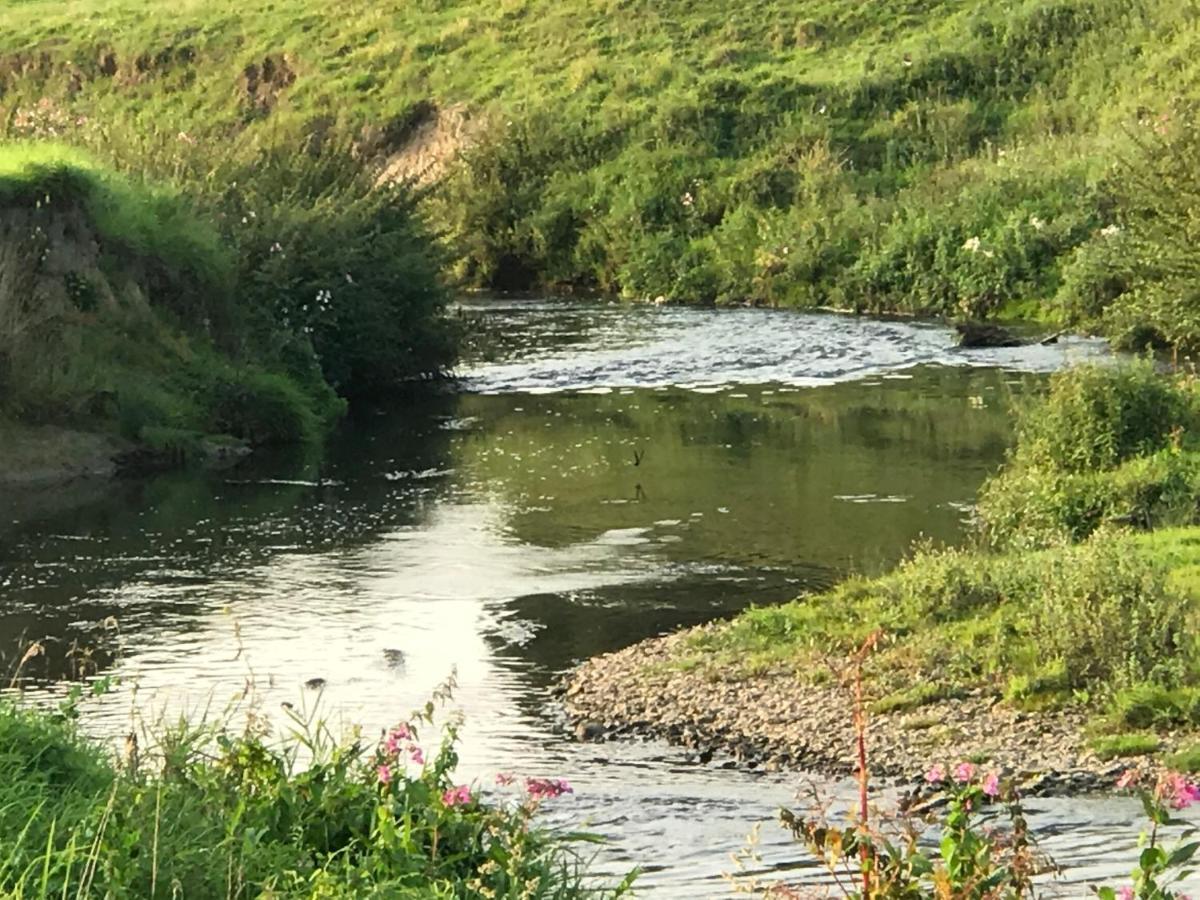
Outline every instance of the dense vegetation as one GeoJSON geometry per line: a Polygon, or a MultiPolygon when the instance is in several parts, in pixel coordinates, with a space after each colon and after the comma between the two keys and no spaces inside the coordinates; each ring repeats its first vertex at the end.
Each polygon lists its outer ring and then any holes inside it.
{"type": "Polygon", "coordinates": [[[1080,703],[1095,710],[1097,732],[1115,732],[1095,745],[1101,756],[1156,749],[1154,737],[1136,732],[1200,727],[1200,646],[1196,640],[1200,595],[1200,488],[1196,422],[1200,411],[1200,389],[1192,379],[1160,377],[1148,364],[1127,367],[1083,368],[1055,375],[1048,396],[1022,409],[1017,444],[1006,467],[981,490],[978,539],[964,548],[921,547],[892,573],[873,579],[853,578],[824,594],[805,597],[782,607],[750,610],[724,629],[697,638],[687,664],[745,669],[787,665],[809,678],[828,677],[825,659],[831,647],[854,648],[878,628],[888,640],[871,661],[880,712],[912,708],[977,689],[1032,709],[1080,703]]]}
{"type": "Polygon", "coordinates": [[[335,8],[288,0],[266,7],[207,0],[178,8],[117,2],[29,0],[6,8],[0,43],[0,106],[9,136],[53,136],[88,148],[126,170],[212,178],[214,159],[248,160],[263,147],[282,148],[301,165],[304,149],[338,143],[356,156],[420,176],[465,146],[465,155],[424,207],[449,242],[464,283],[522,286],[538,283],[698,301],[815,304],[973,316],[1008,313],[1096,325],[1133,342],[1196,340],[1189,293],[1199,143],[1190,104],[1198,38],[1192,8],[1165,0],[1029,0],[1000,6],[953,0],[924,0],[901,11],[839,0],[761,0],[741,5],[623,0],[586,4],[526,0],[340,4],[335,8]],[[422,147],[433,153],[422,168],[403,161],[422,147]]]}
{"type": "Polygon", "coordinates": [[[130,743],[121,761],[79,735],[72,722],[73,701],[57,714],[23,709],[6,698],[0,707],[0,895],[13,899],[73,896],[237,898],[242,897],[323,897],[454,898],[473,896],[520,900],[615,896],[582,886],[580,859],[565,841],[586,836],[551,834],[530,823],[539,803],[571,790],[564,781],[534,778],[485,803],[478,786],[454,784],[454,728],[443,734],[440,749],[425,761],[417,730],[428,718],[398,725],[377,741],[337,741],[323,725],[294,716],[292,736],[278,745],[257,726],[232,727],[232,723],[181,725],[164,730],[146,754],[130,743]]]}

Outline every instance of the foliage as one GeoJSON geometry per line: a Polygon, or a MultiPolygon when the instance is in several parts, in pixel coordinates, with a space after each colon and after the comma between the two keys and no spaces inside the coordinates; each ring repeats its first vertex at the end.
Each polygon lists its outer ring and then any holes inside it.
{"type": "Polygon", "coordinates": [[[1192,379],[1162,377],[1148,361],[1126,365],[1078,367],[1053,375],[1046,397],[1026,404],[1019,411],[1016,446],[1005,468],[981,487],[978,508],[982,535],[992,546],[1047,546],[1060,541],[1082,540],[1106,522],[1130,524],[1143,528],[1195,522],[1199,508],[1194,500],[1200,487],[1200,463],[1194,449],[1198,423],[1197,393],[1192,379]]]}
{"type": "MultiPolygon", "coordinates": [[[[1146,141],[1186,80],[1195,42],[1186,8],[1164,1],[1106,4],[1083,0],[1028,0],[1000,7],[935,0],[896,16],[844,0],[753,0],[734,11],[716,3],[560,3],[520,0],[499,5],[467,0],[426,7],[352,0],[333,11],[299,0],[258,8],[221,0],[169,11],[126,0],[29,0],[8,10],[0,48],[3,119],[8,136],[63,140],[101,154],[105,162],[173,182],[215,181],[221,165],[179,164],[180,156],[251,164],[263,147],[280,148],[300,163],[310,150],[350,144],[366,168],[409,155],[449,171],[422,209],[450,242],[455,271],[466,285],[595,287],[632,296],[700,302],[836,306],[974,316],[1018,313],[1126,329],[1106,311],[1126,288],[1089,250],[1116,220],[1138,218],[1132,179],[1111,164],[1115,157],[1152,182],[1158,163],[1146,141]]],[[[1147,295],[1142,302],[1153,329],[1187,332],[1184,308],[1147,295]]],[[[1155,182],[1153,195],[1182,197],[1194,166],[1174,165],[1172,183],[1155,182]]]]}
{"type": "Polygon", "coordinates": [[[1161,742],[1156,735],[1139,733],[1125,733],[1121,734],[1099,736],[1091,741],[1091,749],[1099,759],[1106,760],[1151,754],[1158,750],[1161,742]]]}
{"type": "Polygon", "coordinates": [[[77,152],[51,145],[15,145],[0,155],[0,197],[8,198],[0,247],[0,372],[4,411],[22,420],[112,427],[142,443],[150,432],[233,435],[253,443],[312,441],[343,408],[332,388],[345,395],[392,391],[401,381],[440,373],[452,360],[456,334],[443,314],[447,297],[438,280],[438,258],[404,190],[377,187],[344,147],[327,147],[296,159],[280,150],[259,152],[251,165],[224,159],[202,175],[197,158],[180,156],[172,192],[118,177],[77,152]]]}
{"type": "Polygon", "coordinates": [[[1191,822],[1176,815],[1176,811],[1190,807],[1200,796],[1200,787],[1176,772],[1165,771],[1150,785],[1144,785],[1134,771],[1128,771],[1118,780],[1118,788],[1133,787],[1142,804],[1149,824],[1137,841],[1141,851],[1132,874],[1132,885],[1117,889],[1102,887],[1097,890],[1097,896],[1103,900],[1131,900],[1136,897],[1140,900],[1183,900],[1188,896],[1178,890],[1194,872],[1193,860],[1200,847],[1200,841],[1192,840],[1197,832],[1191,822]],[[1175,844],[1162,846],[1160,831],[1167,828],[1178,829],[1175,844]]]}
{"type": "Polygon", "coordinates": [[[539,804],[570,789],[563,781],[530,778],[519,796],[485,802],[477,787],[453,783],[456,725],[447,724],[438,749],[426,762],[419,741],[433,707],[390,730],[378,744],[360,738],[336,741],[323,724],[293,712],[291,736],[278,745],[252,726],[240,731],[213,722],[167,728],[143,760],[133,737],[120,764],[78,734],[67,716],[20,708],[5,700],[0,707],[0,893],[13,898],[98,893],[115,896],[156,896],[174,892],[196,897],[325,896],[560,898],[612,895],[582,887],[582,862],[566,842],[573,837],[542,830],[533,817],[539,804]]]}

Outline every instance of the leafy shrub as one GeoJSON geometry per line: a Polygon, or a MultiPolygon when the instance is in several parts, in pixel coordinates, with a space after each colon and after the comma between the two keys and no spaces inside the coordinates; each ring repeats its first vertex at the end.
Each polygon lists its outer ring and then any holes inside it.
{"type": "Polygon", "coordinates": [[[237,369],[227,368],[212,373],[205,382],[206,427],[209,432],[232,435],[257,445],[312,441],[320,435],[319,422],[310,407],[310,403],[297,386],[286,377],[251,368],[237,369]]]}
{"type": "Polygon", "coordinates": [[[1181,687],[1170,687],[1153,683],[1140,683],[1131,685],[1118,691],[1109,704],[1110,717],[1113,725],[1119,728],[1152,729],[1166,730],[1184,726],[1200,724],[1200,692],[1193,688],[1181,687]]]}
{"type": "Polygon", "coordinates": [[[1106,523],[1125,524],[1147,529],[1159,526],[1193,524],[1200,516],[1200,453],[1165,450],[1146,457],[1134,458],[1109,471],[1067,472],[1051,468],[1011,467],[985,483],[980,492],[977,508],[979,531],[991,546],[999,548],[1035,548],[1083,540],[1106,523]]]}
{"type": "Polygon", "coordinates": [[[1166,587],[1166,572],[1132,549],[1127,539],[1102,531],[1083,544],[1045,557],[1039,565],[1037,587],[1027,602],[1032,604],[1033,637],[1044,656],[1062,661],[1069,685],[1077,688],[1096,682],[1122,686],[1147,681],[1178,682],[1183,674],[1181,661],[1192,644],[1189,636],[1190,602],[1166,587]]]}
{"type": "Polygon", "coordinates": [[[10,897],[83,895],[152,896],[169,886],[190,897],[444,897],[482,896],[544,898],[604,897],[622,893],[582,887],[582,863],[563,838],[540,827],[532,817],[541,802],[571,790],[560,780],[533,778],[496,805],[485,803],[477,786],[454,783],[456,727],[447,725],[438,750],[424,759],[419,733],[433,723],[427,714],[396,726],[378,743],[336,740],[324,725],[294,715],[292,736],[277,744],[254,730],[229,730],[222,722],[184,723],[156,734],[156,753],[143,761],[135,751],[118,765],[104,750],[83,740],[64,715],[19,709],[6,699],[0,706],[0,893],[10,897]]]}
{"type": "Polygon", "coordinates": [[[439,280],[439,256],[415,211],[412,193],[400,185],[377,185],[346,147],[330,145],[304,155],[280,148],[264,151],[247,170],[230,169],[227,189],[216,204],[217,214],[225,224],[226,238],[237,249],[239,302],[247,313],[257,346],[310,344],[325,379],[345,396],[388,391],[404,381],[441,372],[453,358],[455,333],[443,314],[448,297],[439,280]]]}
{"type": "Polygon", "coordinates": [[[1027,405],[1020,413],[1013,463],[1017,466],[1044,466],[1070,472],[1111,468],[1132,457],[1155,452],[1169,445],[1176,428],[1190,433],[1200,421],[1200,407],[1193,384],[1160,376],[1149,361],[1120,365],[1082,365],[1052,375],[1048,395],[1027,405]]]}

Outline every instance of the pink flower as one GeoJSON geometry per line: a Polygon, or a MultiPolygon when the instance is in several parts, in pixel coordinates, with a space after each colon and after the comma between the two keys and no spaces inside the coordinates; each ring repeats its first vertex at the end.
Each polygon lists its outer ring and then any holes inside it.
{"type": "Polygon", "coordinates": [[[550,779],[528,778],[526,782],[526,792],[533,799],[545,799],[557,797],[567,793],[573,793],[573,788],[563,779],[550,779]]]}
{"type": "Polygon", "coordinates": [[[940,764],[935,764],[925,773],[925,780],[931,784],[937,784],[943,782],[946,777],[945,768],[940,764]]]}
{"type": "Polygon", "coordinates": [[[424,765],[425,760],[421,748],[415,745],[409,745],[408,750],[412,761],[417,765],[424,765]]]}
{"type": "Polygon", "coordinates": [[[511,785],[515,780],[515,776],[511,773],[497,773],[495,780],[498,785],[505,786],[511,785]]]}
{"type": "Polygon", "coordinates": [[[954,771],[954,779],[960,783],[965,783],[971,781],[975,774],[976,768],[971,762],[960,762],[954,771]]]}
{"type": "Polygon", "coordinates": [[[1133,889],[1129,886],[1124,886],[1117,892],[1117,896],[1122,900],[1133,900],[1134,896],[1133,889]]]}
{"type": "Polygon", "coordinates": [[[1131,786],[1137,782],[1139,777],[1137,771],[1133,769],[1126,769],[1117,780],[1116,785],[1117,789],[1125,789],[1131,786]]]}
{"type": "Polygon", "coordinates": [[[994,798],[998,796],[1000,788],[998,775],[994,772],[989,772],[982,781],[982,791],[987,797],[994,798]]]}
{"type": "Polygon", "coordinates": [[[382,764],[377,767],[378,780],[381,784],[388,785],[392,780],[393,776],[390,766],[386,764],[382,764]]]}
{"type": "Polygon", "coordinates": [[[399,754],[403,741],[411,739],[411,734],[406,724],[401,724],[392,729],[385,740],[385,748],[389,754],[395,756],[399,754]]]}
{"type": "Polygon", "coordinates": [[[468,785],[461,785],[449,789],[444,792],[442,796],[443,803],[448,807],[469,804],[472,800],[470,789],[468,785]]]}
{"type": "Polygon", "coordinates": [[[1200,798],[1200,787],[1192,783],[1185,777],[1178,773],[1168,773],[1161,777],[1155,791],[1160,800],[1168,801],[1174,809],[1185,809],[1200,798]]]}

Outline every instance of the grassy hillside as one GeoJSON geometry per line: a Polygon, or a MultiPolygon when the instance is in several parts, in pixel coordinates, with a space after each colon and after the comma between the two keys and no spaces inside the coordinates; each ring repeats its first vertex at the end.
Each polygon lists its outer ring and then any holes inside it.
{"type": "Polygon", "coordinates": [[[282,0],[268,6],[210,0],[148,5],[132,0],[24,0],[6,7],[0,41],[0,102],[10,134],[62,136],[139,171],[211,181],[215,158],[246,158],[266,146],[298,149],[342,141],[360,158],[386,163],[428,139],[448,154],[466,144],[467,152],[425,205],[433,223],[450,238],[458,275],[468,284],[571,286],[690,301],[822,304],[976,317],[1001,313],[1096,323],[1136,339],[1160,336],[1179,318],[1162,299],[1137,299],[1133,315],[1110,315],[1113,299],[1147,278],[1148,253],[1115,244],[1154,197],[1129,197],[1126,166],[1145,168],[1146,144],[1178,142],[1200,47],[1194,6],[1157,0],[1027,0],[1000,5],[944,0],[879,5],[835,0],[760,0],[739,4],[633,0],[311,4],[310,0],[282,0]]]}

